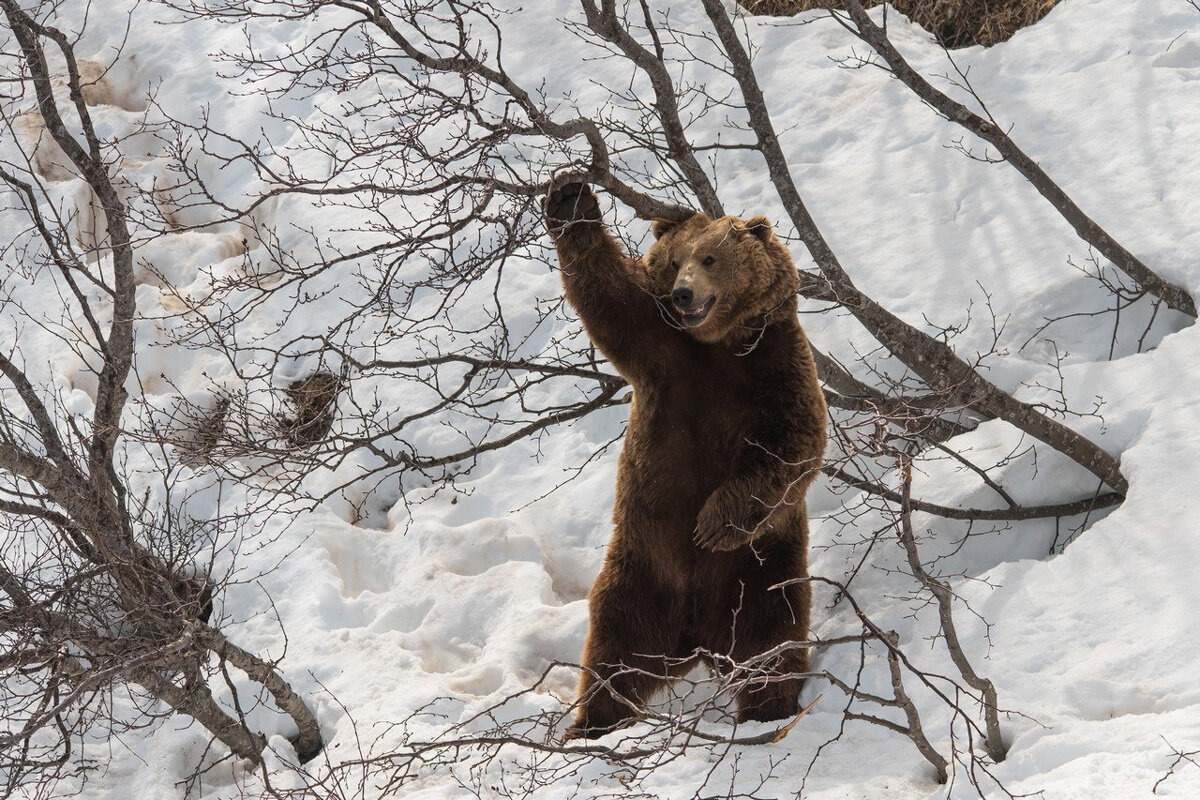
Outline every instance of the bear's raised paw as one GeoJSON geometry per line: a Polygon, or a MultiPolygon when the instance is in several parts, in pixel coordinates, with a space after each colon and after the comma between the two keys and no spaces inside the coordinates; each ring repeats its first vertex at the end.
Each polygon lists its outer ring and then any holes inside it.
{"type": "Polygon", "coordinates": [[[588,221],[600,221],[601,215],[598,200],[588,185],[580,182],[564,184],[553,189],[547,194],[544,205],[546,215],[552,230],[559,229],[573,222],[588,221]]]}

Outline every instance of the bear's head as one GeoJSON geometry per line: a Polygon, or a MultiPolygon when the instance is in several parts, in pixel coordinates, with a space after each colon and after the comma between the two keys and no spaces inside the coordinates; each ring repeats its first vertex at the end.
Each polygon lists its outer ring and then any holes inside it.
{"type": "Polygon", "coordinates": [[[757,335],[764,325],[783,319],[795,319],[799,278],[789,252],[775,237],[770,221],[760,215],[746,220],[728,215],[714,220],[701,213],[683,222],[655,221],[652,229],[656,240],[643,260],[648,288],[665,301],[677,322],[692,336],[703,343],[734,342],[757,335]]]}

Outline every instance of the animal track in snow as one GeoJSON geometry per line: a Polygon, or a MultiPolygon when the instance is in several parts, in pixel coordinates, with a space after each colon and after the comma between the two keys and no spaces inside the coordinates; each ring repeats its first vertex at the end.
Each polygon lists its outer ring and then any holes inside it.
{"type": "Polygon", "coordinates": [[[394,631],[402,633],[410,633],[415,631],[423,625],[434,605],[433,600],[423,599],[410,605],[402,604],[393,605],[380,612],[371,623],[369,627],[374,631],[394,631]]]}
{"type": "Polygon", "coordinates": [[[483,653],[482,647],[470,642],[446,638],[440,633],[432,635],[416,632],[405,637],[405,648],[413,652],[425,672],[444,673],[452,673],[469,666],[477,665],[483,653]]]}
{"type": "Polygon", "coordinates": [[[565,551],[546,553],[545,568],[551,579],[551,589],[560,603],[564,604],[583,599],[587,597],[597,569],[595,561],[589,552],[580,550],[563,550],[565,551]]]}
{"type": "Polygon", "coordinates": [[[492,664],[481,664],[462,670],[462,674],[454,676],[446,681],[446,687],[460,694],[470,694],[482,697],[490,695],[497,691],[502,687],[504,679],[504,671],[499,666],[492,664]]]}
{"type": "Polygon", "coordinates": [[[431,563],[441,571],[465,577],[475,577],[513,562],[527,562],[540,565],[550,579],[551,603],[561,605],[587,597],[596,568],[595,562],[588,552],[567,548],[546,550],[538,537],[516,532],[512,523],[501,519],[484,519],[475,524],[438,532],[434,545],[428,553],[431,563]]]}
{"type": "Polygon", "coordinates": [[[447,530],[440,532],[430,555],[434,564],[443,571],[466,577],[478,576],[493,568],[515,561],[544,563],[545,555],[538,541],[529,535],[514,533],[512,524],[502,519],[484,519],[475,524],[447,530]]]}
{"type": "Polygon", "coordinates": [[[364,546],[363,537],[377,536],[377,534],[339,531],[322,535],[321,542],[337,572],[342,585],[342,595],[349,598],[355,598],[366,592],[383,593],[394,587],[393,572],[389,559],[381,557],[377,547],[364,546]]]}
{"type": "Polygon", "coordinates": [[[1066,698],[1078,711],[1083,720],[1102,721],[1128,715],[1158,713],[1163,710],[1161,698],[1136,686],[1099,679],[1086,679],[1071,683],[1066,691],[1066,698]]]}

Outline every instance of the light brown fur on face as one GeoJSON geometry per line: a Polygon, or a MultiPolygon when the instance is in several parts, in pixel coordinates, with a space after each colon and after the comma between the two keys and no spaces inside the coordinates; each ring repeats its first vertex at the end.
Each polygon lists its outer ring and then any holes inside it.
{"type": "Polygon", "coordinates": [[[701,213],[682,223],[656,222],[654,226],[655,241],[644,260],[651,291],[661,297],[682,328],[699,341],[709,344],[720,342],[734,344],[751,337],[767,323],[795,315],[798,278],[789,254],[775,236],[768,220],[762,216],[744,220],[730,215],[712,220],[701,213]],[[711,296],[713,305],[699,324],[690,324],[684,313],[669,302],[672,291],[684,286],[694,292],[698,308],[711,296]]]}

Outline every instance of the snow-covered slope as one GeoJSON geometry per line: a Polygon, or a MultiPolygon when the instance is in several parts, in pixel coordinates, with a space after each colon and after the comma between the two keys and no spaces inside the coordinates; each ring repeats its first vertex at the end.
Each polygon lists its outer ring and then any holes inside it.
{"type": "MultiPolygon", "coordinates": [[[[963,525],[917,515],[927,554],[947,553],[943,566],[979,616],[959,614],[969,653],[998,688],[1011,755],[993,772],[1013,794],[1043,792],[1047,798],[1147,797],[1174,759],[1171,748],[1200,749],[1200,641],[1192,633],[1200,603],[1200,512],[1194,492],[1200,472],[1200,330],[1164,311],[1138,354],[1149,306],[1124,317],[1113,360],[1105,321],[1064,322],[1048,333],[1062,353],[1066,393],[1082,405],[1103,396],[1102,417],[1069,422],[1119,456],[1131,486],[1127,500],[1053,556],[1054,522],[1023,523],[965,540],[963,525]]],[[[622,428],[619,408],[490,456],[451,494],[386,497],[372,527],[351,524],[343,505],[304,514],[243,563],[262,579],[231,587],[221,599],[232,637],[246,648],[279,657],[293,686],[313,699],[335,763],[398,740],[382,726],[409,718],[411,736],[428,739],[535,682],[552,660],[577,661],[587,625],[586,594],[606,543],[616,456],[614,447],[563,488],[531,504],[622,428]]],[[[963,136],[878,69],[845,70],[833,61],[864,49],[835,23],[812,14],[813,24],[752,22],[758,70],[797,183],[835,250],[861,288],[912,323],[960,324],[985,301],[1009,319],[988,378],[1028,399],[1039,398],[1032,384],[1053,382],[1051,345],[1039,340],[1020,348],[1047,316],[1097,309],[1103,296],[1068,260],[1084,263],[1088,249],[1012,169],[969,159],[947,147],[963,136]]],[[[1200,12],[1184,0],[1064,0],[1046,19],[1000,46],[954,53],[993,114],[1085,210],[1164,276],[1200,294],[1200,147],[1200,12]]],[[[156,26],[172,12],[155,5],[134,8],[127,57],[109,78],[115,98],[97,114],[108,135],[128,130],[152,86],[167,112],[185,118],[208,106],[216,128],[287,138],[288,129],[263,119],[265,100],[221,78],[207,53],[241,47],[240,31],[197,24],[156,26]]],[[[743,748],[719,764],[699,754],[664,765],[638,787],[650,797],[795,796],[817,749],[840,732],[844,701],[826,688],[821,703],[780,743],[743,748]]],[[[822,751],[804,785],[806,798],[971,797],[966,781],[939,787],[909,741],[878,727],[855,722],[822,751]]],[[[507,59],[516,76],[556,97],[570,92],[585,109],[625,75],[564,31],[560,21],[581,16],[572,2],[536,2],[504,19],[507,59]]],[[[183,781],[206,755],[208,737],[201,727],[174,720],[109,742],[98,757],[109,762],[83,789],[88,798],[184,797],[183,781]]],[[[925,669],[948,673],[949,660],[923,641],[936,632],[936,613],[904,600],[897,547],[873,551],[853,584],[856,596],[925,669]]],[[[206,354],[148,347],[170,339],[166,321],[139,327],[151,403],[204,390],[223,367],[206,354]]],[[[146,254],[180,287],[235,267],[240,232],[229,226],[155,244],[166,251],[146,254]]],[[[851,497],[813,490],[813,573],[841,580],[863,555],[833,514],[851,497]]],[[[719,186],[729,211],[784,218],[755,155],[747,153],[722,160],[719,186]]],[[[1084,496],[1094,488],[1061,463],[1015,461],[1004,475],[1015,494],[1032,502],[1084,496]]],[[[286,337],[338,316],[341,283],[332,275],[300,319],[254,318],[245,331],[286,337]]],[[[816,345],[848,360],[873,343],[849,316],[813,315],[803,320],[816,345]]],[[[78,361],[26,326],[21,350],[39,354],[73,406],[87,403],[78,361]]],[[[577,780],[539,791],[537,797],[622,796],[623,769],[597,761],[577,780]]],[[[924,33],[892,16],[892,37],[926,76],[950,72],[946,56],[924,33]]],[[[337,227],[339,219],[298,199],[264,208],[261,221],[282,231],[337,227]]],[[[261,780],[226,761],[205,774],[189,797],[256,796],[261,780]]],[[[575,690],[572,672],[553,670],[542,690],[505,706],[512,717],[560,708],[575,690]]],[[[859,631],[853,612],[822,590],[814,607],[814,632],[827,638],[859,631]]],[[[916,489],[931,501],[964,502],[968,481],[942,465],[929,464],[916,489]]],[[[402,790],[404,798],[473,797],[450,768],[439,768],[402,790]]],[[[558,278],[536,261],[508,265],[521,292],[554,296],[558,278]]],[[[968,436],[973,453],[1000,455],[1019,444],[1012,430],[991,422],[968,436]]],[[[93,19],[80,54],[104,60],[124,21],[93,19]]],[[[1187,764],[1157,789],[1161,796],[1200,797],[1200,769],[1187,764]]],[[[818,655],[817,668],[852,675],[859,658],[853,648],[818,655]]],[[[973,324],[954,344],[965,354],[990,346],[990,327],[973,324]]],[[[147,284],[138,305],[150,318],[172,310],[162,291],[147,284]]],[[[928,733],[944,748],[948,720],[926,699],[928,733]]],[[[701,10],[679,3],[671,18],[679,28],[705,27],[701,10]]],[[[288,733],[283,719],[253,708],[250,723],[276,735],[288,733]]],[[[302,24],[253,31],[259,45],[305,32],[302,24]]],[[[29,287],[15,289],[27,308],[53,307],[53,297],[29,287]]],[[[236,191],[238,173],[215,170],[208,177],[215,191],[236,191]]],[[[285,789],[301,783],[273,758],[271,783],[285,789]]],[[[155,175],[154,143],[148,142],[133,175],[155,175]]],[[[497,776],[529,758],[513,749],[490,767],[497,776]]],[[[300,117],[310,114],[319,96],[274,109],[300,117]]],[[[869,671],[866,686],[886,687],[886,672],[869,671]]],[[[694,131],[699,140],[715,133],[712,117],[694,131]]],[[[624,218],[637,236],[645,224],[624,218]]]]}

